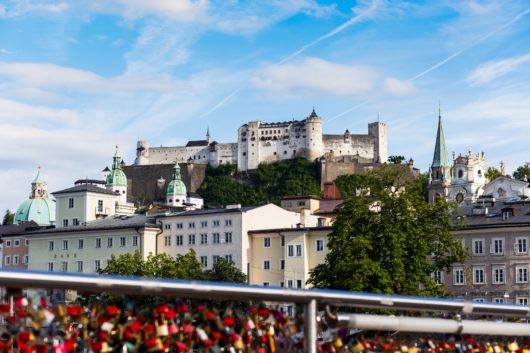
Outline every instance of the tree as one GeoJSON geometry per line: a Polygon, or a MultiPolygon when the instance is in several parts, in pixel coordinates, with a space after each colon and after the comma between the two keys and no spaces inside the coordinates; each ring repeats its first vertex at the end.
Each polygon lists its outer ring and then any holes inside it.
{"type": "Polygon", "coordinates": [[[405,162],[405,157],[401,155],[392,155],[388,157],[388,162],[392,164],[402,164],[404,160],[405,162]]]}
{"type": "Polygon", "coordinates": [[[215,264],[212,269],[205,272],[206,278],[212,281],[228,282],[237,283],[246,283],[247,279],[246,275],[237,268],[232,262],[220,257],[215,264]]]}
{"type": "Polygon", "coordinates": [[[389,166],[362,176],[353,176],[351,190],[357,190],[356,196],[350,194],[339,210],[328,243],[329,252],[324,263],[311,270],[309,283],[317,287],[381,293],[392,293],[408,295],[443,295],[443,287],[436,284],[430,277],[434,271],[448,271],[453,263],[462,262],[467,258],[460,241],[455,241],[450,231],[453,227],[452,218],[454,210],[453,205],[442,199],[430,205],[422,194],[421,182],[410,178],[400,170],[389,166]]]}
{"type": "Polygon", "coordinates": [[[105,269],[100,269],[97,273],[104,274],[157,278],[206,280],[227,282],[246,283],[246,277],[233,263],[228,261],[223,258],[219,258],[212,270],[203,272],[202,264],[198,260],[195,252],[192,248],[189,252],[183,255],[179,255],[175,258],[165,253],[154,255],[150,254],[145,261],[141,253],[137,250],[133,253],[126,253],[118,256],[112,255],[105,269]]]}
{"type": "Polygon", "coordinates": [[[529,163],[525,163],[523,166],[519,166],[513,173],[513,177],[518,180],[523,180],[526,176],[530,176],[530,165],[529,163]]]}
{"type": "Polygon", "coordinates": [[[11,210],[7,209],[4,215],[4,216],[3,220],[2,225],[9,225],[13,224],[14,220],[14,218],[15,214],[10,212],[10,211],[11,210]]]}
{"type": "Polygon", "coordinates": [[[501,173],[497,168],[493,167],[488,167],[488,168],[486,172],[486,178],[489,180],[487,181],[491,181],[503,175],[501,173]]]}

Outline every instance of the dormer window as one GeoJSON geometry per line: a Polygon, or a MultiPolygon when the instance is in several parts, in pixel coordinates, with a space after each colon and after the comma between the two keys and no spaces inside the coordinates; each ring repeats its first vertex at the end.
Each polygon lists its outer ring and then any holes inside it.
{"type": "Polygon", "coordinates": [[[513,209],[509,208],[502,210],[502,218],[505,222],[505,220],[509,220],[512,216],[513,218],[513,209]]]}

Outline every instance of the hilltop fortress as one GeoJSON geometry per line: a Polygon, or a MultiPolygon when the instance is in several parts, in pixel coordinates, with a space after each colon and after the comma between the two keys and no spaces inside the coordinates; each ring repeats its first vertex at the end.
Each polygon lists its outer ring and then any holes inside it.
{"type": "Polygon", "coordinates": [[[189,141],[185,146],[169,147],[151,147],[148,141],[142,140],[137,142],[137,156],[135,160],[135,165],[171,164],[175,163],[175,156],[179,155],[179,162],[187,163],[206,164],[216,167],[220,165],[229,163],[237,165],[239,171],[256,169],[260,163],[271,163],[282,160],[292,159],[297,157],[313,160],[329,155],[336,157],[350,157],[350,159],[371,163],[385,163],[388,157],[387,132],[385,123],[376,122],[368,124],[368,134],[352,134],[347,130],[342,134],[336,135],[322,134],[322,118],[313,111],[306,119],[274,123],[264,123],[260,121],[252,121],[243,125],[238,130],[237,143],[219,143],[210,141],[210,134],[208,130],[205,140],[189,141]]]}

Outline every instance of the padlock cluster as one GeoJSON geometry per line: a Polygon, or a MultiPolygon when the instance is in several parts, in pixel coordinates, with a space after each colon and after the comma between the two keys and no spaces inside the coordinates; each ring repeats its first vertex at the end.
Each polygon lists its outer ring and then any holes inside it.
{"type": "Polygon", "coordinates": [[[400,335],[393,332],[392,337],[378,333],[373,333],[363,332],[362,335],[355,335],[348,337],[337,335],[333,341],[322,344],[318,353],[530,353],[530,341],[523,338],[503,337],[474,337],[467,335],[400,335]]]}
{"type": "Polygon", "coordinates": [[[6,322],[1,331],[0,353],[105,353],[114,352],[127,353],[146,352],[150,353],[167,352],[195,352],[208,353],[227,352],[234,353],[303,352],[302,337],[294,338],[300,330],[294,318],[288,318],[279,310],[269,308],[265,305],[251,306],[234,305],[190,304],[192,302],[160,303],[138,308],[131,304],[123,305],[107,305],[96,303],[89,306],[59,304],[52,306],[47,303],[46,299],[41,299],[39,305],[33,305],[25,296],[14,299],[14,305],[0,304],[0,311],[6,322]]]}

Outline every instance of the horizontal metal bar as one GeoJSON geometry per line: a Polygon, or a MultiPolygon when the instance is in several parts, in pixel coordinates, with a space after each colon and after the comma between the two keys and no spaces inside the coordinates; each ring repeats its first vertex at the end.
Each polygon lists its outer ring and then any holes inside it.
{"type": "Polygon", "coordinates": [[[438,312],[460,312],[484,315],[520,316],[530,316],[530,307],[517,305],[466,302],[461,300],[453,300],[432,298],[374,294],[333,290],[312,289],[306,290],[212,282],[157,279],[151,279],[136,277],[127,277],[71,274],[67,273],[62,274],[46,272],[15,270],[0,270],[0,286],[12,288],[70,289],[82,292],[97,293],[105,291],[133,295],[148,295],[195,298],[230,300],[254,300],[278,302],[307,303],[315,299],[320,304],[368,308],[427,311],[438,312]]]}
{"type": "Polygon", "coordinates": [[[336,314],[336,326],[343,328],[382,331],[393,331],[423,333],[486,335],[503,336],[526,336],[530,335],[530,325],[525,323],[498,322],[478,320],[460,320],[448,319],[426,318],[374,315],[358,314],[336,314]]]}

